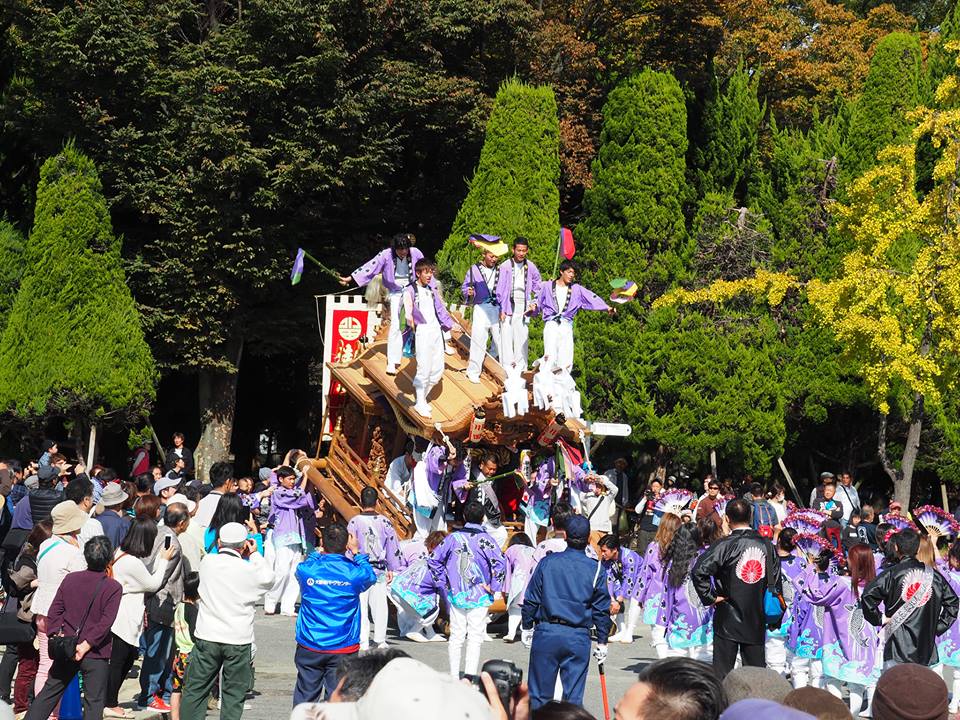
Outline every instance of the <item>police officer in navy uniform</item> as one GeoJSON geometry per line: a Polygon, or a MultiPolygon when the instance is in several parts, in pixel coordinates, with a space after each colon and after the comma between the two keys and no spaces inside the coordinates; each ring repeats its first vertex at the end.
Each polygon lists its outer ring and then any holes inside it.
{"type": "Polygon", "coordinates": [[[607,656],[606,641],[611,628],[610,599],[606,586],[606,577],[597,560],[590,559],[585,555],[590,529],[589,521],[581,515],[572,515],[565,524],[567,547],[564,551],[549,554],[537,565],[526,590],[522,612],[523,641],[531,647],[528,675],[531,709],[535,710],[553,699],[556,680],[559,671],[563,689],[563,700],[582,706],[591,647],[590,629],[596,627],[598,642],[594,655],[601,664],[607,656]]]}

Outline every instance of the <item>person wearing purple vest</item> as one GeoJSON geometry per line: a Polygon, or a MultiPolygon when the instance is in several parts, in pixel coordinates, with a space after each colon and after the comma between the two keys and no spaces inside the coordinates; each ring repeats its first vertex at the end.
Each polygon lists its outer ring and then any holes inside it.
{"type": "MultiPolygon", "coordinates": [[[[475,384],[479,384],[489,336],[492,341],[491,357],[498,357],[501,344],[501,336],[499,324],[499,305],[495,290],[498,282],[497,253],[501,250],[506,251],[506,246],[498,241],[484,243],[482,260],[470,266],[465,276],[462,286],[462,294],[465,301],[473,307],[469,357],[466,372],[467,380],[475,384]]],[[[493,236],[480,236],[488,239],[493,236]]]]}
{"type": "Polygon", "coordinates": [[[443,332],[459,327],[448,313],[437,290],[432,285],[435,266],[431,261],[421,259],[415,264],[416,282],[406,288],[403,293],[404,312],[407,324],[415,329],[416,372],[413,383],[416,396],[414,411],[426,418],[431,417],[431,409],[427,399],[432,389],[440,382],[445,365],[443,332]]]}
{"type": "Polygon", "coordinates": [[[502,550],[482,526],[485,514],[483,505],[475,501],[468,503],[464,511],[465,526],[447,536],[442,543],[432,554],[428,561],[429,568],[437,587],[445,591],[449,612],[451,629],[448,648],[451,676],[459,678],[462,651],[466,640],[464,673],[476,675],[479,669],[481,645],[485,636],[488,607],[494,603],[494,596],[504,590],[506,563],[502,550]]]}
{"type": "Polygon", "coordinates": [[[416,263],[423,258],[423,253],[413,246],[415,239],[413,235],[408,233],[401,233],[391,238],[391,246],[379,253],[366,263],[353,271],[350,277],[341,277],[341,285],[350,285],[351,278],[360,287],[364,287],[379,275],[388,294],[389,318],[389,330],[387,346],[387,374],[396,374],[402,355],[402,330],[400,320],[401,296],[404,289],[412,284],[416,263]]]}
{"type": "Polygon", "coordinates": [[[359,552],[366,554],[377,578],[377,582],[360,595],[361,624],[360,631],[360,651],[369,650],[370,616],[373,615],[373,642],[382,649],[387,647],[386,638],[388,618],[388,587],[394,573],[403,569],[403,562],[395,529],[389,519],[377,513],[378,490],[368,485],[361,490],[360,497],[362,511],[348,521],[347,530],[357,538],[359,552]]]}
{"type": "Polygon", "coordinates": [[[527,259],[528,241],[523,237],[519,237],[514,240],[512,257],[499,265],[496,289],[496,297],[500,314],[500,332],[501,336],[500,359],[502,365],[506,368],[515,363],[522,371],[526,371],[528,362],[529,317],[536,310],[537,304],[536,300],[542,280],[540,272],[535,264],[527,259]]]}
{"type": "Polygon", "coordinates": [[[576,316],[582,310],[604,311],[611,314],[615,312],[597,295],[575,282],[576,266],[571,260],[564,260],[560,265],[558,279],[542,282],[538,293],[537,308],[544,321],[544,356],[555,371],[568,371],[572,368],[574,347],[573,336],[573,323],[576,316]]]}

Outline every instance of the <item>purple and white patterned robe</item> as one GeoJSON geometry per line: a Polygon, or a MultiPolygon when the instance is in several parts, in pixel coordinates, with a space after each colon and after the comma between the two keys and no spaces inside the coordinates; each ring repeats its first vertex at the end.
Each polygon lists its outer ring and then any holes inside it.
{"type": "MultiPolygon", "coordinates": [[[[384,287],[391,293],[400,292],[403,288],[397,284],[395,274],[396,260],[391,249],[387,248],[379,253],[366,263],[352,272],[351,276],[359,287],[363,287],[370,283],[374,277],[381,274],[384,287]]],[[[413,284],[415,280],[415,266],[417,261],[423,259],[423,253],[416,248],[410,247],[408,257],[410,264],[410,283],[413,284]]]]}
{"type": "Polygon", "coordinates": [[[312,548],[316,519],[314,513],[316,506],[311,492],[297,487],[289,489],[278,486],[271,496],[271,506],[268,520],[272,527],[271,540],[274,546],[299,545],[306,552],[312,548]]]}
{"type": "MultiPolygon", "coordinates": [[[[551,478],[556,477],[556,461],[554,457],[550,457],[538,466],[531,483],[527,489],[527,499],[523,509],[531,516],[535,524],[545,528],[549,523],[550,512],[551,508],[550,503],[553,487],[550,483],[551,478]]],[[[586,475],[581,467],[574,465],[573,470],[573,478],[566,478],[565,483],[570,490],[571,494],[581,492],[584,488],[584,479],[586,475]]],[[[560,489],[558,485],[557,501],[560,499],[560,489]]]]}
{"type": "Polygon", "coordinates": [[[419,616],[423,619],[428,618],[439,610],[439,600],[438,593],[442,590],[437,586],[429,566],[429,555],[414,560],[408,567],[394,577],[390,585],[390,591],[392,595],[407,605],[419,616]]]}
{"type": "Polygon", "coordinates": [[[767,628],[767,637],[774,637],[785,638],[794,619],[795,591],[795,581],[807,568],[807,560],[800,556],[791,554],[786,556],[780,556],[781,571],[784,581],[782,586],[784,598],[787,606],[780,627],[773,630],[767,628]]]}
{"type": "Polygon", "coordinates": [[[878,629],[865,621],[859,602],[852,589],[851,578],[817,574],[807,571],[807,581],[803,593],[815,607],[823,607],[825,611],[822,644],[822,662],[824,675],[850,683],[867,686],[873,686],[879,678],[882,667],[882,652],[878,629]]]}
{"type": "MultiPolygon", "coordinates": [[[[403,304],[406,317],[413,327],[427,323],[423,312],[429,312],[429,310],[421,310],[417,300],[417,289],[419,282],[415,281],[403,291],[403,304]]],[[[442,331],[448,331],[455,325],[454,321],[449,314],[442,300],[438,291],[434,286],[430,284],[431,293],[433,300],[433,308],[442,331]]]]}
{"type": "MultiPolygon", "coordinates": [[[[498,279],[496,287],[496,297],[502,313],[508,316],[512,316],[514,312],[513,301],[513,282],[514,262],[512,256],[498,266],[498,279]]],[[[542,281],[541,275],[535,264],[528,259],[524,261],[526,266],[525,287],[525,298],[528,306],[531,297],[536,298],[542,281]]],[[[520,311],[526,312],[527,306],[520,311]]]]}
{"type": "MultiPolygon", "coordinates": [[[[825,619],[825,607],[813,605],[809,597],[803,592],[811,574],[809,568],[794,578],[784,574],[785,579],[792,583],[794,596],[794,608],[792,621],[788,629],[785,644],[788,650],[798,657],[803,659],[820,660],[823,652],[823,631],[825,619]]],[[[822,579],[829,577],[827,573],[821,573],[817,576],[822,579]]]]}
{"type": "Polygon", "coordinates": [[[425,559],[429,554],[423,539],[416,539],[400,542],[400,548],[401,560],[404,568],[408,567],[418,560],[425,559]]]}
{"type": "Polygon", "coordinates": [[[493,594],[503,591],[506,572],[506,560],[500,547],[480,525],[468,523],[461,529],[451,532],[429,557],[428,563],[436,585],[444,589],[449,603],[456,608],[465,610],[481,607],[487,607],[493,603],[493,594]]]}
{"type": "Polygon", "coordinates": [[[610,308],[600,297],[578,283],[574,283],[568,286],[568,297],[563,309],[558,308],[556,296],[554,290],[554,281],[543,281],[540,286],[537,299],[538,304],[537,313],[543,317],[544,321],[551,321],[559,317],[572,322],[579,311],[585,310],[606,311],[610,308]]]}
{"type": "Polygon", "coordinates": [[[468,269],[461,287],[461,291],[464,301],[474,305],[486,303],[490,301],[497,305],[496,291],[499,280],[499,271],[495,265],[493,269],[493,292],[486,282],[481,269],[482,263],[475,263],[468,269]],[[467,294],[470,287],[475,291],[472,298],[467,294]]]}
{"type": "Polygon", "coordinates": [[[527,585],[536,565],[533,557],[535,549],[529,546],[519,544],[508,547],[505,553],[506,571],[504,586],[507,593],[507,607],[522,606],[527,585]]]}
{"type": "MultiPolygon", "coordinates": [[[[960,668],[960,622],[955,622],[946,632],[937,638],[937,648],[940,662],[955,668],[960,668]]],[[[960,594],[960,569],[951,568],[948,560],[940,559],[936,562],[938,570],[954,592],[960,594]]]]}
{"type": "Polygon", "coordinates": [[[347,530],[357,538],[359,553],[367,554],[370,564],[377,576],[378,583],[384,579],[387,571],[396,572],[404,568],[398,540],[395,530],[391,522],[385,517],[372,512],[362,512],[348,521],[347,530]]]}
{"type": "Polygon", "coordinates": [[[636,599],[640,593],[639,581],[643,568],[643,559],[635,552],[626,547],[620,547],[618,560],[603,563],[607,578],[607,588],[612,598],[636,599]]]}
{"type": "Polygon", "coordinates": [[[669,647],[673,649],[684,649],[711,645],[713,641],[713,624],[714,608],[704,606],[696,592],[689,571],[703,551],[702,549],[690,563],[687,574],[682,584],[677,587],[670,586],[668,581],[665,587],[666,608],[665,613],[666,640],[669,647]]]}
{"type": "Polygon", "coordinates": [[[638,581],[639,587],[637,599],[643,606],[643,614],[642,619],[645,624],[664,626],[666,620],[663,612],[666,606],[664,597],[665,583],[665,569],[661,556],[660,547],[655,541],[648,546],[643,559],[643,568],[638,581]]]}

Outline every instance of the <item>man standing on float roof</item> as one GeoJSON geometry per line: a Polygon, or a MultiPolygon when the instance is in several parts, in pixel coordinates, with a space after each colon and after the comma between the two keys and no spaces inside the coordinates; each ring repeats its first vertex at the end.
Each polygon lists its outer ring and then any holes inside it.
{"type": "Polygon", "coordinates": [[[501,334],[500,357],[501,364],[505,369],[515,362],[524,372],[528,367],[529,316],[537,309],[536,299],[542,280],[541,275],[535,264],[527,259],[528,249],[528,240],[523,237],[518,237],[514,240],[512,257],[499,265],[496,295],[500,310],[500,330],[501,334]]]}
{"type": "Polygon", "coordinates": [[[492,339],[491,357],[498,357],[501,341],[499,318],[499,304],[496,294],[498,279],[497,258],[507,253],[507,246],[496,237],[487,235],[476,235],[471,237],[471,241],[483,252],[482,260],[470,266],[462,283],[462,293],[465,301],[473,307],[469,358],[465,376],[471,383],[478,384],[486,353],[488,336],[492,339]]]}

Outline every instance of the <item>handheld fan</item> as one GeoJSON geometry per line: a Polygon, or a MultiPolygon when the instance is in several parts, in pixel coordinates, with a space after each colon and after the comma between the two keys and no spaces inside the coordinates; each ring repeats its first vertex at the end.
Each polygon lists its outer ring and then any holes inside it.
{"type": "Polygon", "coordinates": [[[678,489],[672,489],[663,493],[657,500],[654,506],[654,512],[659,515],[666,513],[671,513],[679,517],[684,509],[688,508],[691,503],[695,498],[694,494],[688,490],[678,489]]]}
{"type": "Polygon", "coordinates": [[[906,518],[898,515],[897,516],[887,515],[883,517],[883,522],[892,525],[897,532],[908,529],[914,530],[918,530],[915,524],[906,518]]]}
{"type": "Polygon", "coordinates": [[[610,301],[619,304],[624,304],[635,298],[638,290],[638,287],[635,282],[624,278],[616,278],[609,281],[613,291],[610,297],[610,301]]]}
{"type": "Polygon", "coordinates": [[[810,556],[817,557],[822,551],[826,550],[831,553],[831,561],[830,568],[832,572],[838,573],[841,565],[842,556],[838,550],[827,540],[821,536],[808,533],[798,533],[794,538],[795,545],[804,553],[810,556]]]}
{"type": "Polygon", "coordinates": [[[960,526],[952,516],[940,508],[932,505],[926,505],[914,509],[911,514],[917,524],[923,526],[935,539],[939,537],[952,537],[956,535],[960,526]]]}
{"type": "Polygon", "coordinates": [[[793,528],[799,532],[797,533],[816,535],[819,531],[822,524],[822,521],[814,516],[806,514],[802,512],[797,512],[789,515],[782,522],[783,527],[793,528]]]}

